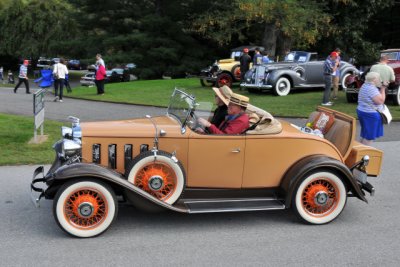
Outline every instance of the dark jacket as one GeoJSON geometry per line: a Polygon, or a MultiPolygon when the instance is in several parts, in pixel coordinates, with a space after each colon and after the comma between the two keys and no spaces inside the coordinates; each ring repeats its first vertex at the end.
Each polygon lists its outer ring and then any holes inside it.
{"type": "Polygon", "coordinates": [[[248,54],[244,53],[245,54],[242,54],[239,60],[240,62],[240,69],[241,71],[245,71],[249,70],[249,67],[251,62],[251,58],[248,54]]]}
{"type": "Polygon", "coordinates": [[[215,109],[214,114],[210,122],[210,123],[215,125],[219,125],[224,121],[226,116],[227,116],[227,106],[225,105],[221,106],[219,106],[215,109]]]}

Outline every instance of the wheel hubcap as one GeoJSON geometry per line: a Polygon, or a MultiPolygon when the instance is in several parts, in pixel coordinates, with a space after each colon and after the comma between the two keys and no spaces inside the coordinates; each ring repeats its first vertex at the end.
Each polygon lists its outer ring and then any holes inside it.
{"type": "Polygon", "coordinates": [[[91,216],[93,214],[94,208],[92,204],[88,202],[83,202],[85,203],[81,203],[78,207],[78,211],[81,216],[87,218],[91,216]]]}
{"type": "Polygon", "coordinates": [[[157,191],[161,189],[163,185],[163,180],[161,176],[156,175],[151,177],[150,177],[149,181],[149,185],[150,189],[155,190],[153,191],[157,191]]]}
{"type": "Polygon", "coordinates": [[[323,191],[321,191],[317,193],[315,197],[315,203],[318,205],[325,205],[327,202],[329,198],[327,193],[323,191]]]}

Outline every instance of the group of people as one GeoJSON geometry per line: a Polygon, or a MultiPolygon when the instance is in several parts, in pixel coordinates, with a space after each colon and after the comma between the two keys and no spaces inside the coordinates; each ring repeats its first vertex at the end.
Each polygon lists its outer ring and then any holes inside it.
{"type": "Polygon", "coordinates": [[[249,54],[249,50],[248,48],[244,48],[239,60],[240,64],[240,69],[241,79],[243,82],[245,74],[250,68],[250,64],[253,63],[253,65],[260,65],[262,64],[271,62],[270,58],[269,60],[269,55],[267,51],[262,51],[262,53],[261,54],[261,49],[257,47],[255,50],[253,60],[249,54]]]}
{"type": "MultiPolygon", "coordinates": [[[[65,85],[68,92],[72,92],[71,88],[69,84],[68,77],[69,72],[64,59],[60,57],[60,61],[58,63],[54,64],[52,73],[53,75],[54,81],[55,97],[54,102],[63,102],[63,91],[65,85]]],[[[96,54],[96,62],[95,66],[96,70],[95,81],[97,89],[97,95],[104,95],[104,86],[106,75],[105,63],[100,54],[96,54]]],[[[14,89],[14,93],[16,93],[21,84],[24,83],[26,90],[26,94],[30,94],[29,80],[28,75],[28,70],[29,60],[24,60],[22,65],[20,67],[18,76],[19,80],[14,89]]],[[[3,67],[1,67],[1,78],[3,78],[3,67]]]]}

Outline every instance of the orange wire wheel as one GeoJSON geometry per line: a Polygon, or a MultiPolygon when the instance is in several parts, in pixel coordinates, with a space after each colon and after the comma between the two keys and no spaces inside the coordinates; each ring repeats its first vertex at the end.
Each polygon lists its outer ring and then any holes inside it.
{"type": "Polygon", "coordinates": [[[108,208],[108,204],[106,199],[101,193],[96,190],[89,188],[83,188],[73,192],[65,201],[64,208],[65,219],[71,224],[76,227],[83,229],[87,229],[96,227],[104,221],[107,216],[108,208]]]}
{"type": "Polygon", "coordinates": [[[308,184],[303,191],[302,196],[302,201],[303,209],[311,215],[314,216],[325,216],[335,208],[340,197],[339,192],[335,184],[330,181],[326,179],[317,179],[308,184]]]}
{"type": "Polygon", "coordinates": [[[92,237],[100,234],[107,230],[117,215],[118,209],[116,197],[114,192],[110,186],[100,181],[92,179],[83,179],[68,182],[61,186],[54,199],[53,208],[54,217],[59,226],[66,232],[71,235],[78,237],[92,237]]]}
{"type": "Polygon", "coordinates": [[[183,167],[179,161],[171,154],[163,151],[157,151],[156,156],[153,151],[147,151],[138,155],[127,167],[125,173],[127,180],[142,190],[148,193],[159,200],[169,204],[175,203],[181,195],[185,186],[185,175],[183,167]]]}
{"type": "Polygon", "coordinates": [[[328,171],[323,171],[310,174],[302,179],[294,193],[293,203],[292,205],[297,215],[305,222],[313,224],[325,224],[335,219],[341,212],[343,210],[347,200],[347,190],[342,180],[336,175],[338,174],[328,171]]]}
{"type": "Polygon", "coordinates": [[[138,187],[152,195],[157,198],[161,200],[167,200],[174,192],[176,188],[177,181],[177,177],[173,169],[168,165],[162,162],[152,162],[144,166],[138,171],[136,175],[134,184],[138,187]]]}

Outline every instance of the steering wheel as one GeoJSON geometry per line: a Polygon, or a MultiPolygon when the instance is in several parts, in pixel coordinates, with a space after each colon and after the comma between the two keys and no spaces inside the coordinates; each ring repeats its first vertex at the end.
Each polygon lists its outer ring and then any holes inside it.
{"type": "Polygon", "coordinates": [[[207,128],[206,128],[198,122],[198,117],[193,110],[190,114],[190,118],[191,117],[188,121],[188,126],[192,129],[190,130],[196,131],[196,129],[200,129],[205,133],[209,133],[207,128]]]}

